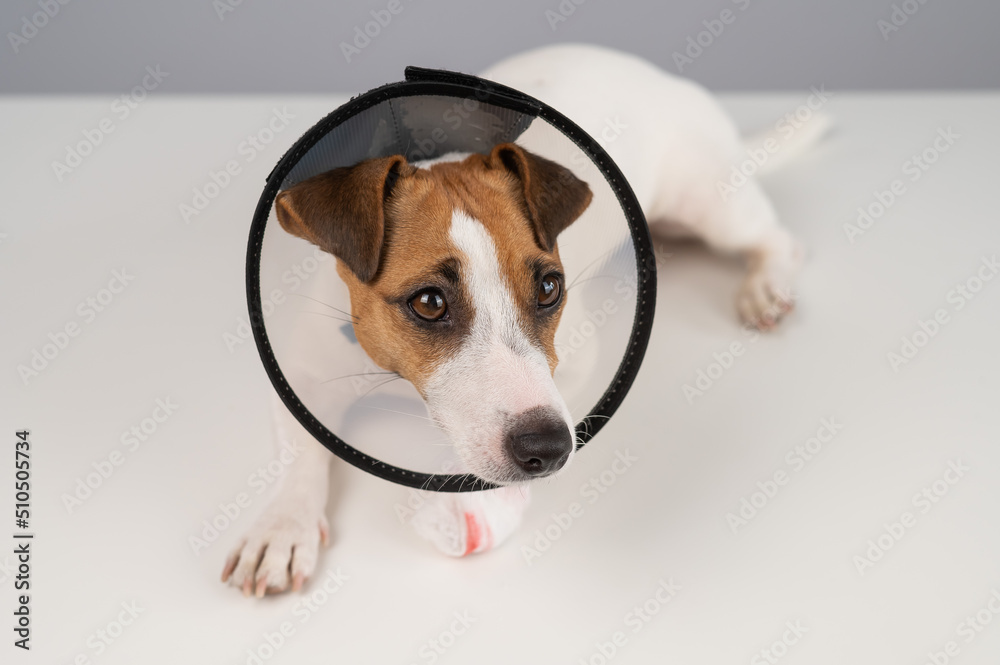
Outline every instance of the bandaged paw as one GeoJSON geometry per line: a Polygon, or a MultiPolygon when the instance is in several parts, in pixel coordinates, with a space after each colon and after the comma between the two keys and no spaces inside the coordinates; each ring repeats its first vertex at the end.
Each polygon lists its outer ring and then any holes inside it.
{"type": "Polygon", "coordinates": [[[512,487],[478,492],[454,493],[427,493],[426,500],[416,512],[411,522],[419,535],[433,544],[442,553],[452,556],[463,556],[492,549],[504,541],[520,524],[524,510],[529,502],[529,491],[527,487],[512,487]]]}

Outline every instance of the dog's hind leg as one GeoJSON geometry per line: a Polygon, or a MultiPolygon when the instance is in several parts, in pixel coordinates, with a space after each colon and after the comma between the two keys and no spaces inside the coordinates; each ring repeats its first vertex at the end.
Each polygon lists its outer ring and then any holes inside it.
{"type": "Polygon", "coordinates": [[[478,492],[458,493],[425,493],[425,500],[412,519],[412,523],[419,535],[432,543],[442,553],[452,556],[463,556],[488,550],[500,544],[516,530],[520,523],[525,509],[529,502],[529,489],[525,485],[478,492]]]}
{"type": "Polygon", "coordinates": [[[298,590],[314,572],[321,543],[325,545],[329,538],[329,528],[325,510],[327,504],[331,454],[304,429],[274,395],[274,414],[279,444],[278,460],[285,468],[271,501],[227,559],[221,579],[243,589],[245,595],[254,594],[259,597],[289,589],[298,590]]]}
{"type": "Polygon", "coordinates": [[[744,323],[762,329],[770,329],[795,306],[793,280],[802,263],[803,249],[782,225],[772,203],[755,177],[780,168],[823,138],[832,125],[832,119],[818,112],[791,134],[775,129],[747,138],[741,138],[731,120],[719,109],[719,113],[701,113],[698,117],[709,122],[698,122],[685,135],[691,141],[682,141],[654,167],[653,191],[643,205],[652,233],[670,237],[691,236],[701,239],[711,248],[722,253],[741,255],[747,261],[748,273],[737,297],[737,309],[744,323]],[[755,174],[747,176],[741,171],[751,156],[758,165],[755,174]]]}
{"type": "Polygon", "coordinates": [[[779,222],[776,212],[762,188],[755,180],[750,179],[734,191],[724,190],[704,182],[699,191],[690,191],[682,204],[653,210],[651,228],[652,234],[657,235],[657,219],[669,220],[670,236],[681,229],[703,241],[711,248],[721,253],[741,255],[747,262],[748,273],[736,299],[737,310],[744,323],[765,330],[770,329],[794,307],[793,280],[801,265],[803,252],[800,245],[779,222]]]}

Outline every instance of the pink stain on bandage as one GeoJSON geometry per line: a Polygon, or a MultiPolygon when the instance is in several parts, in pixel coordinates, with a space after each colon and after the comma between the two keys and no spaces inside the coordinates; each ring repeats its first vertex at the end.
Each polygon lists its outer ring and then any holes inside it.
{"type": "Polygon", "coordinates": [[[481,549],[486,550],[491,547],[492,535],[487,524],[480,525],[473,513],[465,512],[464,515],[467,533],[467,544],[463,556],[466,556],[481,549]]]}

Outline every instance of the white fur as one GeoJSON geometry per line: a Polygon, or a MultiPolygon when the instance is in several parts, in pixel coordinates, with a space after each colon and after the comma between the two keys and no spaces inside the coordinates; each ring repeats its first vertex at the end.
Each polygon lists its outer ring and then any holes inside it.
{"type": "Polygon", "coordinates": [[[429,541],[441,552],[451,556],[458,556],[485,551],[502,542],[517,529],[529,500],[529,490],[527,486],[501,488],[490,492],[433,494],[410,521],[419,534],[429,541]],[[468,520],[474,520],[479,526],[478,538],[472,543],[467,527],[468,520]]]}
{"type": "MultiPolygon", "coordinates": [[[[769,328],[792,306],[791,283],[802,254],[793,238],[779,224],[775,210],[757,182],[752,179],[724,201],[717,184],[726,181],[733,165],[747,158],[745,145],[734,123],[704,88],[690,81],[672,75],[635,56],[600,47],[580,45],[557,45],[523,53],[489,68],[482,76],[533,95],[562,112],[599,140],[626,176],[655,234],[697,237],[721,252],[746,254],[751,269],[737,299],[738,312],[746,322],[769,328]]],[[[798,152],[826,130],[826,118],[818,117],[775,154],[798,152]]]]}
{"type": "Polygon", "coordinates": [[[472,153],[466,152],[450,152],[433,158],[412,162],[412,166],[419,168],[428,169],[435,164],[450,162],[462,161],[472,153]]]}
{"type": "Polygon", "coordinates": [[[544,351],[530,343],[518,318],[520,311],[503,277],[493,239],[482,223],[457,210],[453,215],[450,230],[451,241],[461,253],[461,276],[472,299],[475,312],[471,330],[460,351],[437,368],[426,383],[424,391],[430,413],[451,437],[462,460],[471,472],[494,482],[505,482],[522,476],[512,464],[504,449],[505,424],[510,418],[535,407],[550,407],[560,414],[572,436],[573,423],[566,405],[554,383],[544,351]]]}
{"type": "Polygon", "coordinates": [[[328,540],[329,528],[325,510],[328,490],[330,453],[310,435],[280,401],[276,394],[272,400],[276,437],[280,447],[296,446],[302,448],[279,481],[276,492],[271,502],[227,558],[226,569],[230,583],[243,589],[245,594],[255,593],[259,597],[267,591],[284,590],[298,577],[308,579],[316,568],[320,543],[328,540]]]}
{"type": "MultiPolygon", "coordinates": [[[[746,254],[750,270],[736,302],[742,319],[768,328],[792,306],[791,281],[799,262],[799,251],[793,238],[779,225],[776,213],[759,184],[753,179],[725,201],[719,195],[716,184],[727,177],[731,166],[746,157],[746,146],[737,129],[713,98],[701,86],[671,75],[634,56],[595,46],[557,45],[515,56],[485,71],[483,76],[533,95],[561,111],[598,139],[623,171],[636,194],[654,233],[696,236],[718,250],[746,254]]],[[[488,236],[474,220],[455,218],[453,237],[471,261],[478,314],[472,337],[459,356],[437,369],[430,407],[454,435],[463,457],[474,469],[498,471],[493,453],[497,408],[515,411],[538,401],[564,406],[534,350],[526,348],[510,315],[509,295],[498,285],[488,236]],[[497,372],[504,377],[486,392],[462,399],[460,390],[473,384],[472,372],[497,372]],[[477,445],[476,432],[488,434],[477,445]]],[[[287,569],[308,575],[315,566],[321,531],[325,530],[324,506],[327,494],[329,455],[280,404],[276,420],[306,442],[307,451],[292,464],[276,498],[231,557],[235,565],[231,582],[248,590],[261,584],[278,591],[289,586],[287,569]]],[[[526,502],[526,494],[509,490],[463,496],[431,495],[413,524],[445,553],[464,554],[466,513],[473,513],[490,526],[493,546],[514,529],[526,502]]],[[[772,166],[804,148],[823,133],[826,120],[819,118],[783,146],[772,166]]],[[[421,167],[463,156],[451,155],[419,163],[421,167]]]]}

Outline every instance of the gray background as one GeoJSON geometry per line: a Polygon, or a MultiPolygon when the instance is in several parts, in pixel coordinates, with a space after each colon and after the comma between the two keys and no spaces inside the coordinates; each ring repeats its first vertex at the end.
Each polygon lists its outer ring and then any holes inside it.
{"type": "Polygon", "coordinates": [[[403,8],[349,64],[339,46],[372,19],[371,11],[385,10],[390,0],[327,3],[248,0],[183,0],[157,3],[122,0],[71,0],[64,7],[55,0],[4,0],[0,5],[0,25],[5,41],[0,47],[0,90],[5,93],[106,93],[127,90],[141,81],[146,66],[157,65],[170,74],[163,90],[197,93],[317,93],[362,91],[400,77],[406,63],[475,72],[502,57],[541,44],[569,41],[594,42],[633,51],[677,73],[672,53],[680,51],[726,8],[735,18],[682,73],[716,90],[795,90],[821,84],[838,89],[949,89],[996,88],[1000,83],[1000,2],[989,0],[840,0],[724,0],[671,2],[594,0],[561,1],[573,13],[552,28],[545,11],[558,11],[560,0],[469,2],[458,0],[398,0],[403,8]],[[39,1],[60,9],[16,54],[8,36],[23,29],[23,19],[40,11],[39,1]],[[919,9],[885,40],[876,22],[890,19],[894,4],[919,9]],[[218,4],[240,3],[219,17],[218,4]]]}

